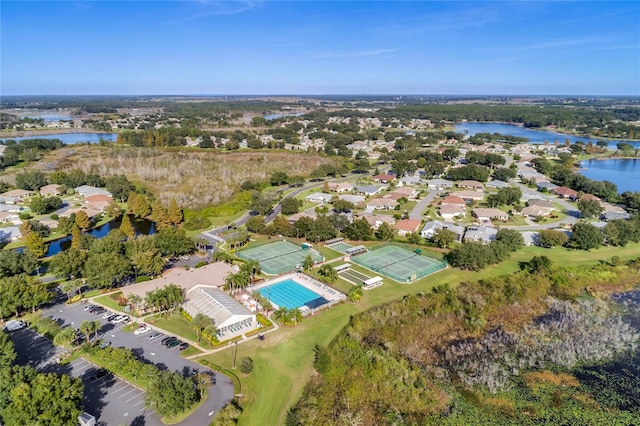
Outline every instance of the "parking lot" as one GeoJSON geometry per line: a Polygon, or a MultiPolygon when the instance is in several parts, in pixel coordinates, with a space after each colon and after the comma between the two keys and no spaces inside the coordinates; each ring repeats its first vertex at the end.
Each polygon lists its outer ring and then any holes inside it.
{"type": "MultiPolygon", "coordinates": [[[[65,350],[54,346],[50,340],[41,336],[29,329],[22,329],[11,333],[18,356],[18,363],[22,365],[31,365],[42,370],[69,374],[81,378],[85,387],[83,403],[85,411],[95,416],[100,425],[161,425],[160,421],[154,413],[148,411],[144,405],[144,391],[110,374],[100,377],[96,377],[99,368],[83,359],[78,359],[69,364],[58,364],[57,359],[65,350]]],[[[182,357],[178,346],[169,348],[162,345],[162,341],[167,335],[153,329],[146,333],[138,335],[123,330],[125,323],[113,324],[104,319],[102,314],[95,315],[86,310],[87,304],[64,305],[59,304],[43,310],[43,316],[51,316],[64,326],[78,327],[84,320],[99,320],[103,326],[100,332],[102,339],[113,346],[130,348],[139,359],[152,363],[162,369],[177,371],[185,375],[207,370],[198,364],[182,357]]],[[[232,380],[221,374],[216,374],[216,384],[209,388],[209,399],[198,410],[181,423],[185,425],[210,424],[213,415],[232,399],[234,390],[232,380]]]]}

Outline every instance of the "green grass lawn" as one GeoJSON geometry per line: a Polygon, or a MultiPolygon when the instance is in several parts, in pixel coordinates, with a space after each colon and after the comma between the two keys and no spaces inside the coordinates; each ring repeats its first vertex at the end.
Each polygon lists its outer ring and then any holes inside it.
{"type": "MultiPolygon", "coordinates": [[[[176,312],[166,318],[160,317],[149,318],[145,321],[154,326],[194,342],[198,342],[197,337],[189,321],[182,315],[176,312]]],[[[199,343],[200,346],[206,349],[213,349],[203,338],[199,343]]]]}
{"type": "MultiPolygon", "coordinates": [[[[526,247],[517,252],[507,261],[478,272],[465,271],[449,268],[410,284],[399,284],[387,279],[382,286],[365,292],[362,299],[357,303],[345,302],[307,318],[297,327],[281,327],[277,332],[269,333],[264,341],[255,339],[238,346],[237,360],[247,356],[254,359],[254,370],[247,377],[240,375],[244,397],[242,401],[243,412],[239,425],[270,424],[283,424],[288,409],[296,402],[313,370],[313,347],[317,344],[328,345],[344,327],[353,315],[411,294],[430,291],[435,286],[446,283],[454,287],[463,281],[477,280],[507,274],[519,270],[519,262],[526,261],[537,255],[545,255],[560,265],[588,265],[618,255],[622,260],[637,257],[640,253],[640,243],[620,248],[605,247],[587,252],[558,248],[548,249],[537,247],[526,247]]],[[[233,350],[225,350],[202,358],[226,368],[232,368],[233,350]]],[[[346,283],[335,285],[341,289],[346,283]]]]}
{"type": "Polygon", "coordinates": [[[121,291],[116,293],[110,294],[94,298],[95,302],[105,306],[114,311],[119,312],[123,312],[123,306],[119,305],[117,300],[112,299],[111,295],[122,295],[121,291]]]}

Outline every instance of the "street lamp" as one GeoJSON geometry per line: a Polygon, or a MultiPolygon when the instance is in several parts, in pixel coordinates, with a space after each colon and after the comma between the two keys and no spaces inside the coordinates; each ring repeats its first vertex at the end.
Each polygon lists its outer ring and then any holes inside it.
{"type": "Polygon", "coordinates": [[[236,368],[236,364],[237,350],[238,341],[233,342],[235,343],[234,355],[233,364],[232,368],[234,369],[236,368]]]}

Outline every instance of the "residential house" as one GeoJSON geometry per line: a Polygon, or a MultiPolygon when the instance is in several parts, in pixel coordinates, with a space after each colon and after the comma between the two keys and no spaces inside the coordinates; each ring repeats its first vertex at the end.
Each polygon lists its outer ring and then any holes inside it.
{"type": "Polygon", "coordinates": [[[330,191],[332,191],[340,193],[352,191],[354,187],[351,183],[347,182],[329,182],[327,186],[330,191]]]}
{"type": "Polygon", "coordinates": [[[543,199],[529,199],[527,202],[528,206],[524,208],[521,212],[524,215],[533,218],[544,216],[548,216],[555,209],[552,204],[548,201],[543,199]]]}
{"type": "Polygon", "coordinates": [[[578,196],[578,192],[574,190],[567,187],[558,187],[553,189],[549,192],[552,192],[556,194],[562,198],[566,198],[571,200],[574,201],[576,200],[578,196]]]}
{"type": "Polygon", "coordinates": [[[457,183],[458,188],[463,188],[475,190],[480,190],[480,191],[484,189],[484,185],[480,182],[473,180],[462,180],[457,183]]]}
{"type": "Polygon", "coordinates": [[[402,178],[401,177],[400,181],[403,185],[407,185],[412,186],[420,185],[424,182],[421,178],[412,176],[406,176],[402,178]]]}
{"type": "Polygon", "coordinates": [[[404,197],[408,199],[414,199],[417,195],[419,191],[416,188],[412,187],[411,187],[406,186],[395,189],[392,193],[394,194],[398,194],[402,197],[404,197]]]}
{"type": "Polygon", "coordinates": [[[306,201],[311,202],[320,202],[324,203],[332,201],[331,200],[332,196],[331,194],[323,193],[312,193],[314,194],[307,195],[305,198],[306,201]]]}
{"type": "Polygon", "coordinates": [[[630,214],[626,211],[622,212],[614,211],[606,211],[601,214],[600,218],[605,221],[608,221],[622,219],[628,219],[630,218],[630,214]]]}
{"type": "Polygon", "coordinates": [[[14,212],[0,211],[0,223],[13,223],[17,224],[21,223],[21,221],[19,217],[19,214],[14,212]]]}
{"type": "Polygon", "coordinates": [[[442,190],[450,188],[454,186],[454,184],[452,181],[443,179],[432,179],[427,181],[427,185],[429,189],[440,190],[442,190]]]}
{"type": "Polygon", "coordinates": [[[535,231],[522,231],[521,233],[523,237],[525,247],[526,246],[534,246],[538,245],[539,241],[539,232],[535,231]]]}
{"type": "Polygon", "coordinates": [[[601,202],[601,199],[598,197],[594,195],[590,194],[583,194],[580,198],[581,200],[585,200],[596,201],[601,202]]]}
{"type": "Polygon", "coordinates": [[[373,176],[372,179],[373,180],[377,182],[384,183],[389,183],[395,180],[396,177],[394,175],[386,174],[378,174],[380,175],[373,176]]]}
{"type": "Polygon", "coordinates": [[[458,191],[452,194],[462,198],[466,201],[464,202],[470,203],[474,201],[482,201],[484,198],[484,192],[478,191],[458,191]]]}
{"type": "Polygon", "coordinates": [[[542,180],[536,183],[537,190],[542,192],[544,188],[545,189],[550,192],[555,189],[559,187],[558,186],[550,182],[545,180],[542,180]]]}
{"type": "Polygon", "coordinates": [[[422,221],[415,219],[404,219],[399,221],[394,225],[397,230],[399,236],[405,236],[410,233],[413,233],[417,231],[422,221]]]}
{"type": "Polygon", "coordinates": [[[372,228],[377,230],[382,223],[386,223],[390,225],[395,225],[395,220],[392,216],[382,215],[378,215],[364,214],[360,217],[366,219],[369,224],[372,228]]]}
{"type": "Polygon", "coordinates": [[[486,183],[485,186],[489,188],[499,189],[506,188],[510,187],[511,185],[506,182],[499,180],[493,180],[491,181],[486,183]]]}
{"type": "Polygon", "coordinates": [[[367,207],[372,207],[379,210],[387,210],[394,209],[399,203],[395,200],[387,198],[377,198],[367,201],[367,207]]]}
{"type": "Polygon", "coordinates": [[[472,226],[468,227],[465,233],[464,240],[466,242],[480,242],[486,244],[490,243],[491,241],[495,241],[498,230],[496,228],[484,225],[480,225],[476,226],[472,226]]]}
{"type": "Polygon", "coordinates": [[[307,217],[315,220],[315,216],[309,214],[304,211],[302,211],[294,214],[287,218],[288,222],[291,224],[293,224],[303,217],[307,217]]]}
{"type": "Polygon", "coordinates": [[[378,186],[374,186],[368,185],[370,186],[359,186],[355,187],[354,192],[357,193],[363,194],[366,196],[371,196],[375,195],[381,191],[382,187],[378,186]]]}
{"type": "Polygon", "coordinates": [[[54,184],[51,184],[41,187],[39,191],[42,196],[57,196],[61,194],[61,189],[64,188],[60,185],[54,184]]]}
{"type": "Polygon", "coordinates": [[[448,221],[450,221],[457,217],[462,217],[466,216],[466,209],[464,206],[451,204],[441,205],[439,209],[439,213],[442,218],[448,221]]]}
{"type": "Polygon", "coordinates": [[[444,229],[452,231],[456,234],[456,241],[461,242],[464,234],[465,228],[464,226],[454,224],[454,223],[438,221],[439,220],[434,220],[426,223],[421,232],[421,236],[427,239],[432,238],[435,233],[440,230],[444,229]]]}
{"type": "Polygon", "coordinates": [[[454,205],[463,206],[463,208],[466,204],[463,198],[456,195],[451,195],[444,197],[441,202],[441,205],[454,205]]]}
{"type": "Polygon", "coordinates": [[[0,203],[9,204],[16,204],[22,201],[26,197],[34,193],[26,190],[18,189],[14,190],[8,191],[4,193],[0,194],[0,203]]]}
{"type": "Polygon", "coordinates": [[[473,210],[473,215],[477,218],[482,221],[489,221],[495,219],[505,221],[509,219],[508,213],[502,211],[496,208],[477,208],[473,210]]]}
{"type": "Polygon", "coordinates": [[[104,195],[92,195],[88,196],[83,199],[83,203],[89,208],[95,210],[103,211],[104,212],[111,202],[112,197],[104,195]]]}
{"type": "Polygon", "coordinates": [[[74,187],[74,191],[81,196],[85,197],[93,195],[103,195],[111,197],[112,195],[110,192],[104,189],[91,186],[87,185],[83,185],[75,188],[74,187]]]}
{"type": "Polygon", "coordinates": [[[338,196],[339,199],[353,203],[355,205],[357,205],[364,202],[366,197],[359,195],[344,194],[338,196]]]}
{"type": "Polygon", "coordinates": [[[15,241],[21,238],[22,235],[19,227],[15,226],[10,226],[8,227],[4,227],[0,228],[0,241],[15,241]]]}

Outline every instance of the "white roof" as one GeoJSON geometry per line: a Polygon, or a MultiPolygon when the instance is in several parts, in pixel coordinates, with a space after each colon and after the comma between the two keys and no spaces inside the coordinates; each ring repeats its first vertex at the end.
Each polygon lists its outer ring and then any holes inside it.
{"type": "Polygon", "coordinates": [[[243,320],[256,317],[251,311],[223,291],[213,287],[208,287],[196,286],[187,293],[184,308],[192,317],[199,313],[201,313],[214,320],[216,328],[223,328],[231,325],[243,320]]]}
{"type": "Polygon", "coordinates": [[[327,202],[331,200],[332,196],[331,194],[323,193],[314,193],[309,195],[308,195],[304,198],[310,200],[320,200],[327,201],[327,202]]]}
{"type": "Polygon", "coordinates": [[[83,185],[78,187],[74,188],[74,191],[79,194],[83,196],[100,195],[112,196],[112,194],[108,191],[104,189],[99,188],[92,186],[87,185],[83,185]]]}

